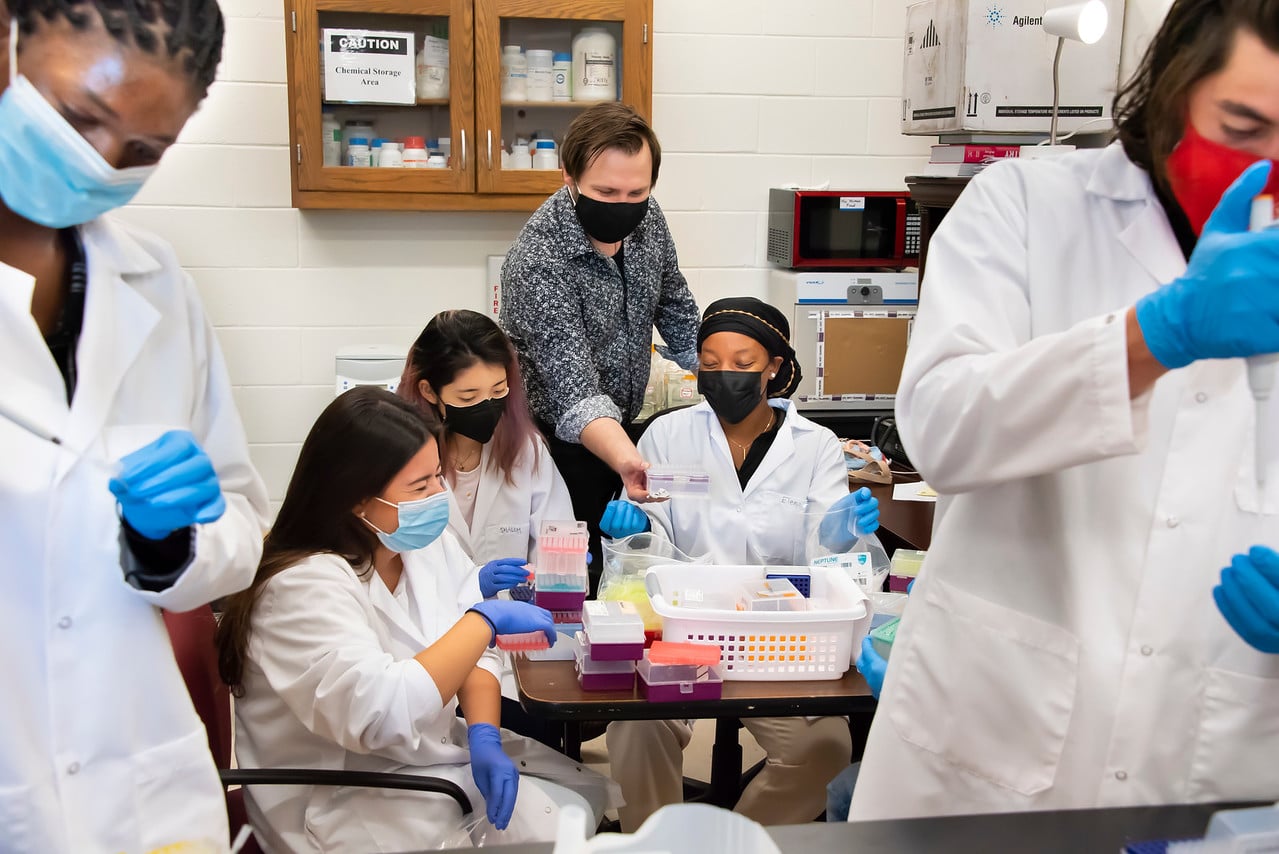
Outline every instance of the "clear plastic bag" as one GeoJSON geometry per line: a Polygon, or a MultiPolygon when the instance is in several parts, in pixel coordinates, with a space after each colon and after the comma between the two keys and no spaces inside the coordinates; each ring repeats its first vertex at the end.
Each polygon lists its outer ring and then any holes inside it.
{"type": "Polygon", "coordinates": [[[780,854],[780,850],[763,826],[743,816],[721,808],[703,804],[677,804],[664,807],[652,814],[634,834],[619,834],[607,833],[589,839],[586,815],[577,807],[566,807],[560,812],[557,836],[553,854],[602,854],[606,852],[631,852],[647,854],[680,854],[692,851],[730,851],[736,854],[780,854]]]}
{"type": "Polygon", "coordinates": [[[651,566],[675,563],[709,563],[708,557],[692,557],[685,554],[667,540],[650,532],[643,532],[615,540],[601,539],[604,562],[597,598],[602,601],[626,601],[634,604],[642,617],[646,631],[659,631],[662,623],[651,608],[643,576],[651,566]]]}
{"type": "Polygon", "coordinates": [[[868,595],[882,590],[890,569],[890,560],[882,544],[874,533],[860,536],[848,550],[840,552],[830,549],[821,542],[820,529],[824,513],[810,513],[807,522],[806,561],[809,566],[838,566],[843,568],[848,574],[868,595]]]}

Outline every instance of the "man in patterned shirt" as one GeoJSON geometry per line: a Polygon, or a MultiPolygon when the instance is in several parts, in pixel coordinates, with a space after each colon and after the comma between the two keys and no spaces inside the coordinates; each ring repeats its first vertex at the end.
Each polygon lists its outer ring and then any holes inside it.
{"type": "Polygon", "coordinates": [[[593,580],[601,567],[598,524],[605,507],[623,483],[631,500],[647,499],[643,462],[634,444],[633,422],[641,408],[650,370],[650,350],[654,325],[667,345],[660,350],[688,370],[695,365],[699,311],[678,264],[674,243],[662,212],[650,195],[659,173],[661,148],[651,127],[632,107],[610,102],[587,109],[572,122],[561,145],[564,186],[541,205],[522,229],[503,265],[501,320],[519,351],[530,406],[548,440],[551,453],[570,491],[576,517],[590,524],[593,580]]]}

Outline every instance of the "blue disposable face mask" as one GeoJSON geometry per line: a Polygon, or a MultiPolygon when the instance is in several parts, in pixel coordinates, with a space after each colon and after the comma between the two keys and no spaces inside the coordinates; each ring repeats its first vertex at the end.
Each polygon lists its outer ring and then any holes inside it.
{"type": "Polygon", "coordinates": [[[17,73],[16,49],[18,30],[16,17],[11,22],[9,52],[10,81],[0,100],[0,199],[14,213],[40,225],[59,229],[81,224],[130,202],[153,172],[155,167],[113,168],[93,146],[68,123],[25,77],[17,73]]]}
{"type": "Polygon", "coordinates": [[[447,527],[449,518],[449,507],[447,490],[424,498],[396,504],[377,497],[378,501],[397,508],[398,528],[392,533],[384,532],[365,517],[360,516],[376,533],[378,538],[385,547],[397,553],[411,552],[427,547],[440,537],[447,527]]]}

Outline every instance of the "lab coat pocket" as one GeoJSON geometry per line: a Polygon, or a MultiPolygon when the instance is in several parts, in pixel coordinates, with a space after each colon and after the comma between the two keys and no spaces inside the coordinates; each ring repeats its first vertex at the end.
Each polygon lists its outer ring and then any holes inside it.
{"type": "Polygon", "coordinates": [[[1279,702],[1279,679],[1209,668],[1206,675],[1189,781],[1188,800],[1274,800],[1279,797],[1279,702]]]}
{"type": "Polygon", "coordinates": [[[41,816],[35,809],[32,787],[26,786],[0,787],[0,850],[21,852],[54,851],[57,847],[53,840],[44,836],[40,827],[41,819],[52,819],[50,815],[41,816]]]}
{"type": "Polygon", "coordinates": [[[133,763],[134,786],[143,851],[150,851],[183,842],[212,842],[220,850],[228,836],[225,798],[203,728],[199,728],[187,735],[151,748],[135,756],[133,763]]]}
{"type": "Polygon", "coordinates": [[[806,498],[798,497],[775,491],[759,491],[747,497],[746,530],[743,532],[752,550],[763,565],[806,565],[805,548],[805,513],[808,503],[806,498]]]}
{"type": "Polygon", "coordinates": [[[485,553],[493,559],[507,557],[530,558],[530,548],[528,524],[513,523],[487,526],[485,530],[485,553]]]}
{"type": "Polygon", "coordinates": [[[913,601],[904,626],[910,631],[889,670],[890,720],[899,737],[977,777],[1028,797],[1052,786],[1070,725],[1076,691],[1078,642],[1071,632],[976,596],[935,578],[913,601]]]}

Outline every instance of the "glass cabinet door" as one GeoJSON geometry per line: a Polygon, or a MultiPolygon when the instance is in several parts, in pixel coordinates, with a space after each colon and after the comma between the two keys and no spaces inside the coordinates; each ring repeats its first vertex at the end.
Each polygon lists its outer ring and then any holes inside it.
{"type": "Polygon", "coordinates": [[[651,64],[651,0],[475,0],[475,67],[477,190],[482,193],[549,195],[562,185],[558,151],[569,123],[587,107],[603,101],[623,101],[650,118],[651,64]]]}
{"type": "Polygon", "coordinates": [[[297,190],[354,193],[459,193],[475,191],[473,39],[473,0],[295,0],[289,75],[297,190]]]}

